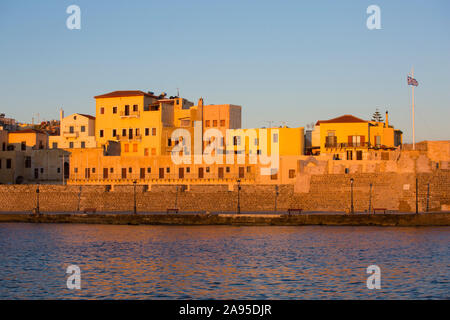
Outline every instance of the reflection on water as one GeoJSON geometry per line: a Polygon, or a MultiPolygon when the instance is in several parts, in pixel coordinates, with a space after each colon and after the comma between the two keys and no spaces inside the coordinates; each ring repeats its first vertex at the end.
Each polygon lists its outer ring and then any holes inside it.
{"type": "Polygon", "coordinates": [[[344,227],[254,227],[208,226],[189,227],[171,226],[127,226],[56,224],[9,224],[0,224],[0,298],[25,299],[79,298],[98,299],[290,299],[401,299],[449,299],[449,270],[450,260],[449,243],[450,227],[418,228],[344,227]],[[81,290],[66,289],[66,266],[76,263],[81,269],[81,290]],[[374,263],[381,268],[381,290],[368,290],[366,286],[366,268],[374,263]]]}

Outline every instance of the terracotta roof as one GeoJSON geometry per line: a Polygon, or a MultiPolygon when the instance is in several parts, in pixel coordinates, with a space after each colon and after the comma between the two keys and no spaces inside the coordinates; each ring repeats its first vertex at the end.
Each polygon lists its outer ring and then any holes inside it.
{"type": "Polygon", "coordinates": [[[363,120],[352,115],[344,115],[342,116],[328,120],[321,120],[317,121],[316,125],[320,125],[320,123],[365,123],[369,121],[363,120]]]}
{"type": "Polygon", "coordinates": [[[118,97],[137,96],[145,96],[155,98],[159,98],[155,96],[155,95],[138,90],[126,90],[122,91],[115,91],[108,93],[102,95],[94,96],[95,99],[100,98],[107,98],[118,97]]]}
{"type": "Polygon", "coordinates": [[[31,133],[37,133],[46,134],[46,133],[40,130],[34,129],[23,129],[25,130],[21,130],[10,132],[8,133],[10,134],[14,134],[18,133],[16,134],[31,133]]]}
{"type": "Polygon", "coordinates": [[[88,118],[91,119],[95,120],[95,117],[90,115],[78,113],[80,115],[88,118]]]}

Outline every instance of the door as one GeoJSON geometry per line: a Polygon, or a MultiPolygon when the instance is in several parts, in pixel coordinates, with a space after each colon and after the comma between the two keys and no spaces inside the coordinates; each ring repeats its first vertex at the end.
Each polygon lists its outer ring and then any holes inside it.
{"type": "Polygon", "coordinates": [[[127,173],[126,168],[122,168],[122,179],[126,179],[126,177],[127,173]]]}
{"type": "Polygon", "coordinates": [[[133,137],[133,129],[129,129],[129,139],[132,139],[133,137]]]}
{"type": "Polygon", "coordinates": [[[140,179],[145,179],[145,168],[140,168],[140,179]]]}
{"type": "Polygon", "coordinates": [[[164,168],[159,168],[159,177],[160,179],[164,179],[164,168]]]}
{"type": "Polygon", "coordinates": [[[129,115],[130,111],[129,105],[125,105],[125,115],[129,115]]]}
{"type": "Polygon", "coordinates": [[[352,160],[352,152],[353,151],[349,150],[347,152],[347,160],[352,160]]]}
{"type": "Polygon", "coordinates": [[[218,170],[218,177],[219,179],[223,179],[224,177],[224,169],[223,167],[219,167],[218,170]]]}
{"type": "Polygon", "coordinates": [[[202,179],[203,177],[204,179],[204,168],[198,168],[198,178],[202,179]]]}
{"type": "Polygon", "coordinates": [[[103,179],[108,179],[108,168],[103,168],[103,179]]]}
{"type": "Polygon", "coordinates": [[[244,178],[244,167],[239,167],[239,178],[244,178]]]}
{"type": "Polygon", "coordinates": [[[184,179],[184,168],[179,168],[179,179],[184,179]]]}
{"type": "Polygon", "coordinates": [[[90,168],[85,168],[85,179],[89,179],[90,177],[90,168]]]}
{"type": "Polygon", "coordinates": [[[38,168],[35,168],[34,171],[34,178],[37,179],[38,179],[39,175],[39,171],[38,168]]]}

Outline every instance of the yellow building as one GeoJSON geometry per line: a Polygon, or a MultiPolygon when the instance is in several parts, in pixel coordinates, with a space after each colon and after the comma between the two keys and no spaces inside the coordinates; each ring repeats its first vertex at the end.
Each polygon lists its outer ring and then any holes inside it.
{"type": "Polygon", "coordinates": [[[36,150],[37,149],[48,149],[48,134],[44,132],[38,130],[32,129],[26,129],[17,131],[9,132],[8,137],[8,142],[10,149],[24,151],[32,149],[36,150]]]}
{"type": "Polygon", "coordinates": [[[389,125],[388,118],[388,114],[386,111],[386,122],[367,121],[351,115],[346,115],[328,120],[321,120],[317,122],[315,130],[319,130],[320,134],[320,154],[333,154],[335,159],[348,160],[363,160],[368,150],[392,150],[402,145],[402,132],[389,125]]]}
{"type": "Polygon", "coordinates": [[[85,148],[95,148],[97,144],[95,136],[95,117],[89,115],[77,113],[64,117],[64,113],[61,109],[60,118],[60,135],[56,136],[49,136],[49,146],[53,149],[59,148],[62,149],[85,148]]]}
{"type": "Polygon", "coordinates": [[[245,149],[245,155],[257,154],[261,154],[261,152],[267,152],[268,156],[272,154],[272,145],[277,144],[279,156],[285,156],[304,155],[304,127],[291,128],[285,127],[281,127],[279,128],[269,128],[241,129],[229,130],[229,134],[230,138],[227,139],[227,145],[226,149],[235,151],[236,154],[245,149]],[[263,143],[262,139],[266,139],[263,143]]]}

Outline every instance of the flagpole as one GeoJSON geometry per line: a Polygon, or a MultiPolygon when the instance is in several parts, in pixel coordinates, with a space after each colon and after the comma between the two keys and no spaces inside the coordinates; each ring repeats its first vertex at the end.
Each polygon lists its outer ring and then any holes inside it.
{"type": "MultiPolygon", "coordinates": [[[[412,85],[412,116],[413,134],[413,150],[415,150],[415,116],[414,99],[414,85],[412,85]]],[[[414,69],[412,66],[412,78],[414,78],[414,69]]]]}

